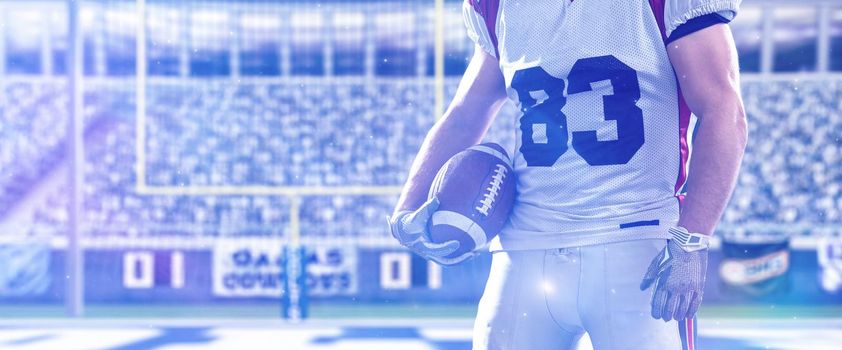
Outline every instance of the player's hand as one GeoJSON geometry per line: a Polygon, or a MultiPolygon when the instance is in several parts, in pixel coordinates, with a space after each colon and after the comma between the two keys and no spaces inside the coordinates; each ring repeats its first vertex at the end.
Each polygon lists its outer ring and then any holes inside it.
{"type": "Polygon", "coordinates": [[[667,245],[652,261],[641,283],[640,290],[645,290],[654,284],[655,286],[651,306],[651,314],[653,318],[668,321],[673,319],[678,321],[694,317],[702,301],[708,257],[708,247],[698,248],[692,251],[687,251],[673,239],[668,241],[667,245]]]}
{"type": "MultiPolygon", "coordinates": [[[[434,261],[442,265],[450,265],[454,264],[453,258],[444,258],[459,249],[460,243],[455,240],[439,243],[431,242],[428,230],[428,222],[439,205],[438,199],[434,197],[428,201],[415,211],[403,211],[396,213],[394,217],[389,218],[389,222],[391,233],[401,244],[424,258],[434,261]]],[[[461,261],[466,259],[455,258],[461,261]]]]}

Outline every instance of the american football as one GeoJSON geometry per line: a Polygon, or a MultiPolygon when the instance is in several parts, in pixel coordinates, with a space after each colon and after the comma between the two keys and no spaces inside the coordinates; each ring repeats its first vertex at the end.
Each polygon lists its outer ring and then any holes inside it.
{"type": "Polygon", "coordinates": [[[433,242],[456,240],[460,241],[460,248],[447,257],[456,257],[484,246],[500,232],[510,213],[515,196],[516,179],[512,170],[509,157],[503,147],[495,143],[484,143],[470,148],[453,156],[439,171],[430,190],[429,197],[436,196],[440,202],[439,210],[434,213],[431,219],[429,231],[433,242]]]}

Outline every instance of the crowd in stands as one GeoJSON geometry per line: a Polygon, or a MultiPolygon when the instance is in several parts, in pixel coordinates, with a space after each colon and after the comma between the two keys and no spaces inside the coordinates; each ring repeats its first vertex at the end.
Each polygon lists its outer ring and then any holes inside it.
{"type": "MultiPolygon", "coordinates": [[[[84,193],[84,220],[87,224],[86,231],[92,235],[123,236],[127,237],[190,236],[198,234],[266,236],[281,234],[288,228],[289,216],[287,198],[274,196],[191,196],[145,195],[136,192],[134,124],[132,119],[118,117],[112,120],[98,132],[87,135],[84,193]]],[[[57,192],[36,215],[36,222],[60,225],[66,218],[67,195],[57,192]]]]}
{"type": "MultiPolygon", "coordinates": [[[[413,157],[433,121],[434,88],[430,79],[401,79],[360,81],[245,83],[236,84],[216,80],[178,84],[149,82],[145,146],[147,186],[393,186],[402,184],[413,157]]],[[[842,169],[839,165],[842,147],[842,81],[817,80],[813,81],[745,82],[743,92],[749,116],[750,140],[736,192],[724,217],[725,226],[758,223],[833,225],[842,219],[842,169]]],[[[290,200],[282,196],[203,196],[143,195],[136,193],[134,92],[130,85],[119,88],[92,85],[86,100],[86,121],[97,126],[85,129],[86,150],[84,216],[88,234],[139,236],[176,235],[283,235],[289,231],[290,200]]],[[[22,198],[40,176],[47,176],[53,148],[61,144],[67,118],[62,108],[67,98],[60,93],[64,85],[34,84],[6,85],[0,105],[0,191],[0,206],[22,198]],[[24,191],[15,196],[9,187],[24,191]]],[[[300,214],[302,235],[314,237],[385,236],[385,219],[394,205],[396,195],[329,196],[302,196],[300,214]]],[[[58,226],[67,220],[64,186],[48,197],[33,217],[24,219],[58,226]]],[[[512,148],[514,108],[507,106],[490,130],[488,138],[512,148]]],[[[456,80],[447,80],[446,96],[454,94],[456,80]]],[[[21,219],[0,216],[0,221],[21,219]]]]}
{"type": "Polygon", "coordinates": [[[842,218],[842,168],[840,164],[842,148],[842,80],[818,80],[769,83],[757,82],[743,84],[743,93],[749,120],[749,142],[744,159],[738,185],[724,219],[726,223],[766,222],[787,223],[839,223],[842,218]]]}
{"type": "Polygon", "coordinates": [[[18,199],[30,190],[44,172],[54,166],[63,154],[63,142],[67,127],[66,108],[68,100],[65,92],[65,85],[60,83],[47,84],[41,83],[15,82],[13,81],[0,85],[0,160],[0,216],[9,211],[18,199]]]}
{"type": "Polygon", "coordinates": [[[319,84],[300,84],[296,83],[264,85],[223,83],[173,88],[166,87],[156,93],[149,105],[147,124],[148,183],[152,185],[215,186],[239,186],[251,184],[278,186],[314,186],[395,185],[402,181],[411,157],[434,120],[431,102],[432,84],[398,80],[390,83],[362,84],[357,83],[319,84]]]}

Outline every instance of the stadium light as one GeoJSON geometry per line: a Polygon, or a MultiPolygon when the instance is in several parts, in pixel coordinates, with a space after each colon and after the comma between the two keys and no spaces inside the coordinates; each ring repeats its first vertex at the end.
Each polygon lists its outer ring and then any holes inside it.
{"type": "Polygon", "coordinates": [[[333,20],[334,26],[340,28],[344,29],[353,28],[361,28],[365,26],[365,17],[363,13],[359,12],[340,12],[334,14],[333,20]]]}
{"type": "Polygon", "coordinates": [[[280,22],[279,18],[275,15],[257,14],[243,14],[240,19],[241,26],[247,30],[249,29],[272,30],[280,28],[280,22]]]}
{"type": "Polygon", "coordinates": [[[109,9],[105,11],[105,18],[107,27],[111,30],[118,29],[122,29],[122,26],[131,25],[136,25],[138,19],[135,13],[125,10],[113,9],[109,9]]]}
{"type": "MultiPolygon", "coordinates": [[[[94,9],[88,8],[82,8],[84,9],[79,9],[78,18],[80,24],[82,28],[92,26],[96,20],[96,14],[94,9]]],[[[67,0],[70,1],[74,0],[67,0]]]]}
{"type": "MultiPolygon", "coordinates": [[[[15,15],[9,17],[9,21],[13,22],[31,24],[33,25],[42,23],[43,21],[42,13],[38,11],[30,10],[16,10],[12,13],[15,15]]],[[[15,35],[25,34],[16,32],[15,35]]],[[[36,29],[38,28],[28,28],[28,30],[36,29]]]]}
{"type": "Polygon", "coordinates": [[[212,25],[227,22],[228,18],[228,13],[220,11],[197,11],[192,14],[192,19],[195,23],[204,24],[208,24],[212,25]]]}

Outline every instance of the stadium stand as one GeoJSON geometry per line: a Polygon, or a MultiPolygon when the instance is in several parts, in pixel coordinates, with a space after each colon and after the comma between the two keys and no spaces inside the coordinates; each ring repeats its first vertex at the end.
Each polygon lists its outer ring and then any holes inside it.
{"type": "MultiPolygon", "coordinates": [[[[429,8],[413,12],[399,6],[324,9],[325,16],[292,4],[264,7],[243,6],[242,19],[269,8],[275,17],[257,29],[246,26],[237,34],[231,14],[225,14],[220,6],[183,16],[174,7],[166,21],[151,23],[144,146],[146,177],[141,181],[149,186],[394,186],[403,183],[411,160],[434,120],[435,83],[429,8]],[[329,47],[256,32],[283,29],[281,16],[299,16],[305,12],[325,23],[286,28],[314,40],[329,34],[338,35],[329,47]],[[232,40],[228,35],[242,38],[240,72],[229,72],[234,57],[218,40],[232,40]],[[399,41],[393,34],[376,36],[377,23],[409,22],[399,41]],[[173,42],[163,41],[177,26],[190,24],[213,31],[193,30],[173,42]],[[300,72],[290,63],[307,61],[300,55],[309,50],[318,57],[300,72]],[[358,50],[342,51],[344,39],[358,50]],[[213,49],[222,59],[200,54],[213,49]],[[225,67],[224,75],[213,69],[225,67]]],[[[121,5],[103,8],[91,5],[83,22],[85,82],[85,218],[88,234],[105,236],[284,235],[289,228],[291,200],[281,196],[191,196],[139,195],[136,190],[135,99],[131,29],[105,28],[132,9],[121,5]]],[[[842,144],[842,79],[813,76],[805,81],[771,76],[742,83],[751,135],[738,186],[723,220],[723,227],[738,227],[756,223],[818,225],[837,225],[842,219],[842,167],[838,166],[842,144]]],[[[39,223],[59,232],[67,220],[64,177],[54,175],[66,171],[66,83],[50,74],[59,74],[67,34],[55,27],[49,44],[23,50],[12,45],[7,48],[5,65],[54,57],[53,72],[39,72],[40,66],[1,72],[18,76],[0,82],[0,222],[39,223]],[[38,201],[38,209],[21,216],[12,209],[27,201],[38,201]],[[37,188],[47,188],[48,195],[32,195],[37,188]]],[[[383,219],[391,210],[396,196],[306,196],[301,199],[301,233],[313,237],[385,236],[383,219]]],[[[445,100],[453,96],[472,44],[463,36],[459,2],[452,2],[445,17],[445,100]]],[[[514,107],[507,104],[486,138],[513,149],[514,107]]],[[[753,41],[760,36],[752,30],[760,23],[745,10],[746,24],[734,23],[734,29],[753,41]]],[[[11,20],[9,33],[27,25],[11,20]]]]}
{"type": "MultiPolygon", "coordinates": [[[[148,184],[153,185],[239,185],[252,184],[278,186],[400,185],[415,151],[433,120],[430,105],[433,90],[428,80],[366,83],[181,84],[150,88],[149,115],[147,130],[148,184]]],[[[842,121],[837,117],[842,109],[842,83],[823,81],[746,82],[742,85],[750,120],[751,138],[738,186],[723,223],[735,225],[758,222],[824,224],[839,222],[842,209],[842,168],[837,166],[842,146],[842,121]]],[[[102,115],[99,127],[86,131],[85,213],[91,235],[281,235],[289,225],[288,200],[275,196],[143,196],[135,193],[134,116],[125,114],[133,109],[132,89],[102,88],[88,98],[88,115],[102,115]]],[[[30,101],[18,109],[4,105],[2,147],[2,164],[17,164],[16,176],[1,179],[4,189],[3,204],[25,194],[28,183],[36,183],[58,156],[65,119],[58,85],[15,83],[4,90],[6,100],[30,101]],[[34,122],[24,122],[29,115],[34,122]]],[[[305,196],[301,208],[302,234],[314,237],[347,237],[384,235],[383,219],[391,211],[395,196],[305,196]]],[[[64,195],[59,191],[48,199],[32,221],[59,225],[66,219],[64,195]]],[[[512,136],[505,132],[505,123],[511,123],[513,110],[509,105],[492,127],[488,138],[512,146],[512,136]]],[[[449,80],[447,92],[453,94],[456,82],[449,80]]]]}
{"type": "Polygon", "coordinates": [[[0,110],[0,169],[3,169],[3,175],[0,179],[0,218],[40,179],[40,175],[56,164],[63,156],[63,140],[66,130],[66,114],[67,96],[62,94],[64,84],[45,84],[21,82],[12,82],[3,86],[0,110]]]}
{"type": "Polygon", "coordinates": [[[150,104],[147,147],[150,177],[148,183],[161,186],[184,185],[237,185],[254,184],[280,186],[394,185],[402,181],[412,153],[418,148],[426,130],[432,125],[431,84],[407,81],[367,85],[358,83],[302,84],[297,83],[262,85],[192,85],[156,92],[150,104]],[[179,101],[163,97],[176,95],[179,101]]]}
{"type": "Polygon", "coordinates": [[[737,188],[725,216],[725,222],[737,224],[755,221],[773,222],[789,224],[796,223],[839,223],[842,207],[842,197],[839,186],[842,181],[842,169],[838,165],[842,143],[842,121],[838,118],[842,110],[842,85],[839,80],[808,81],[755,82],[743,84],[744,99],[749,116],[750,138],[737,188]]]}

